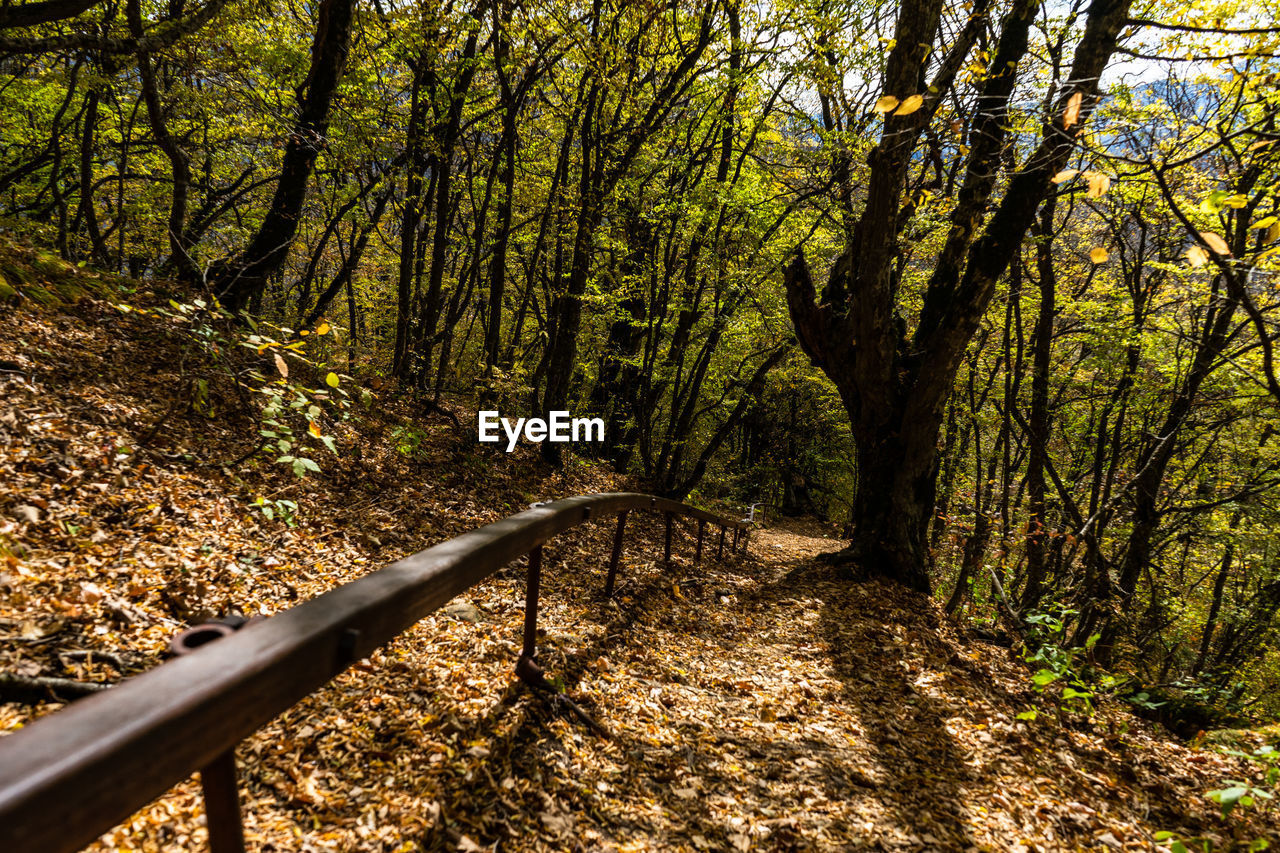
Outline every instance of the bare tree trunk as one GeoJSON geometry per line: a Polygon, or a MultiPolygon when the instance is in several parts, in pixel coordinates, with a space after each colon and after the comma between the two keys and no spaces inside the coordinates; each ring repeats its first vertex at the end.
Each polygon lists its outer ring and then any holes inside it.
{"type": "MultiPolygon", "coordinates": [[[[1047,486],[1045,476],[1046,456],[1050,425],[1049,406],[1049,379],[1055,316],[1056,272],[1053,266],[1051,241],[1056,200],[1052,196],[1043,207],[1035,233],[1038,238],[1035,249],[1040,293],[1036,325],[1033,332],[1031,397],[1028,421],[1030,450],[1027,472],[1028,510],[1026,547],[1027,561],[1027,579],[1021,597],[1023,611],[1031,609],[1039,602],[1046,578],[1046,540],[1047,486]]],[[[1013,406],[1015,401],[1007,401],[1006,405],[1013,406]]]]}
{"type": "Polygon", "coordinates": [[[312,50],[310,67],[294,130],[287,143],[273,200],[255,236],[240,254],[215,264],[210,275],[213,290],[230,310],[238,311],[249,305],[251,299],[262,291],[269,276],[281,268],[295,239],[310,176],[320,152],[328,145],[327,135],[331,108],[348,56],[355,0],[321,0],[312,50]]]}

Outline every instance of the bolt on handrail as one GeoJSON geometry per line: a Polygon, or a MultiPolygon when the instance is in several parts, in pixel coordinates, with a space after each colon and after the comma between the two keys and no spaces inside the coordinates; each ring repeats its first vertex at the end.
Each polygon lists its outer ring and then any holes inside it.
{"type": "Polygon", "coordinates": [[[669,499],[634,493],[610,493],[573,497],[542,504],[421,551],[270,618],[250,622],[138,676],[79,701],[0,740],[0,850],[65,853],[78,850],[189,775],[200,770],[206,801],[211,849],[216,853],[239,853],[243,848],[233,750],[240,741],[438,608],[518,558],[529,555],[524,641],[516,672],[524,680],[540,679],[535,643],[542,546],[558,534],[588,520],[616,516],[617,521],[605,592],[613,594],[629,511],[662,512],[665,522],[664,558],[670,564],[672,520],[676,514],[699,520],[696,558],[700,560],[706,524],[720,526],[718,557],[723,551],[726,529],[734,529],[733,549],[745,548],[751,526],[669,499]]]}

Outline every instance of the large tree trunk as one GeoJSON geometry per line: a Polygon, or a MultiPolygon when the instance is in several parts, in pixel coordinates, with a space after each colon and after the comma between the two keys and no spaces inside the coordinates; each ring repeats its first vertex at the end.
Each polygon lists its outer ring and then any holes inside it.
{"type": "Polygon", "coordinates": [[[941,418],[910,421],[900,406],[888,419],[874,424],[865,419],[855,425],[854,434],[857,447],[858,481],[852,514],[856,538],[848,555],[866,571],[892,578],[913,589],[930,593],[931,585],[927,570],[927,533],[934,503],[938,462],[936,447],[941,418]]]}
{"type": "MultiPolygon", "coordinates": [[[[941,59],[932,83],[922,79],[942,9],[941,0],[911,0],[900,7],[894,42],[886,63],[883,92],[900,97],[926,89],[922,104],[913,113],[885,115],[882,139],[870,153],[865,208],[856,216],[848,209],[850,235],[819,302],[803,253],[798,252],[785,274],[789,310],[803,349],[837,386],[849,415],[860,462],[854,512],[855,542],[837,559],[854,560],[865,570],[928,592],[927,529],[934,507],[938,436],[947,400],[965,352],[1036,211],[1072,152],[1074,140],[1097,102],[1097,82],[1114,49],[1128,13],[1129,0],[1097,0],[1091,6],[1070,74],[1055,97],[1038,146],[1012,178],[988,220],[1008,138],[1010,105],[1031,26],[1041,9],[1038,0],[1017,0],[1003,22],[969,129],[970,149],[945,242],[936,256],[915,331],[909,336],[898,293],[902,254],[898,244],[912,202],[907,187],[914,147],[949,90],[977,38],[976,32],[960,38],[941,59]]],[[[836,162],[837,176],[849,165],[836,162]]]]}

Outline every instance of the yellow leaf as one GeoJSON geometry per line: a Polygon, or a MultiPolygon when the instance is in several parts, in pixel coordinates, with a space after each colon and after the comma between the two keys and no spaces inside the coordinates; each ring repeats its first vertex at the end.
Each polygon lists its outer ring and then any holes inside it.
{"type": "Polygon", "coordinates": [[[318,438],[322,437],[323,433],[319,427],[315,422],[309,422],[309,431],[312,436],[318,438]]]}
{"type": "Polygon", "coordinates": [[[1094,247],[1090,253],[1090,259],[1095,264],[1100,264],[1106,262],[1109,258],[1109,254],[1105,248],[1099,247],[1094,247]]]}
{"type": "Polygon", "coordinates": [[[325,335],[331,330],[331,326],[327,322],[323,321],[317,326],[315,331],[317,335],[325,335]]]}
{"type": "Polygon", "coordinates": [[[1223,205],[1236,209],[1244,208],[1248,202],[1248,198],[1243,194],[1236,194],[1230,196],[1223,200],[1223,205]]]}
{"type": "Polygon", "coordinates": [[[1063,117],[1063,125],[1064,129],[1069,129],[1079,122],[1079,116],[1081,109],[1083,97],[1083,92],[1077,92],[1071,95],[1064,110],[1063,117]]]}
{"type": "Polygon", "coordinates": [[[903,100],[894,114],[901,116],[908,115],[918,110],[923,105],[923,96],[920,94],[914,94],[903,100]]]}
{"type": "Polygon", "coordinates": [[[1226,256],[1230,256],[1231,254],[1229,246],[1221,236],[1214,232],[1200,232],[1200,237],[1212,251],[1218,254],[1226,256]]]}
{"type": "Polygon", "coordinates": [[[286,363],[279,353],[275,353],[274,358],[276,367],[282,378],[288,378],[289,372],[288,367],[286,363]]]}
{"type": "Polygon", "coordinates": [[[1208,254],[1201,246],[1192,246],[1186,253],[1187,260],[1190,266],[1197,268],[1203,266],[1208,260],[1208,254]]]}
{"type": "Polygon", "coordinates": [[[326,376],[325,380],[327,385],[334,388],[338,387],[340,380],[336,373],[330,371],[326,376]]]}
{"type": "Polygon", "coordinates": [[[887,113],[895,109],[899,105],[899,100],[896,96],[890,95],[885,95],[878,99],[874,107],[875,113],[887,113]]]}
{"type": "Polygon", "coordinates": [[[1076,169],[1066,169],[1055,174],[1051,180],[1053,184],[1060,184],[1071,179],[1080,174],[1080,170],[1076,169]]]}
{"type": "Polygon", "coordinates": [[[1089,183],[1087,197],[1092,198],[1099,198],[1106,193],[1110,186],[1111,180],[1107,175],[1095,172],[1086,172],[1085,174],[1089,183]]]}

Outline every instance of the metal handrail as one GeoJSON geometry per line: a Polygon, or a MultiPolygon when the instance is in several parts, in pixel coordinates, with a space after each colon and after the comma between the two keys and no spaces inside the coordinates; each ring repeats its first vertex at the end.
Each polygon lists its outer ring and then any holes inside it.
{"type": "Polygon", "coordinates": [[[584,521],[616,516],[617,522],[605,594],[613,594],[627,515],[632,510],[662,512],[666,520],[664,556],[670,562],[673,515],[698,519],[697,558],[701,558],[705,525],[719,525],[721,554],[727,529],[734,530],[733,549],[746,546],[749,526],[673,500],[630,492],[571,497],[541,505],[440,543],[272,617],[247,624],[244,628],[39,720],[0,741],[0,851],[55,853],[78,850],[192,773],[201,770],[212,849],[217,853],[243,850],[234,761],[234,747],[278,715],[458,595],[520,557],[529,554],[524,645],[516,673],[526,680],[541,679],[534,646],[543,543],[584,521]]]}

